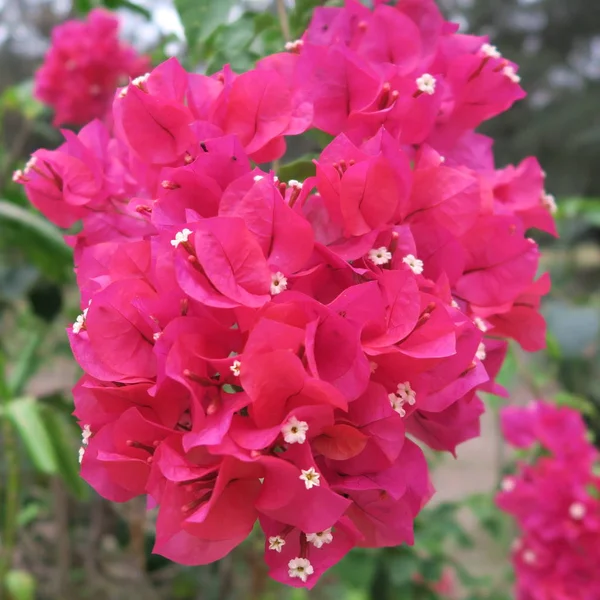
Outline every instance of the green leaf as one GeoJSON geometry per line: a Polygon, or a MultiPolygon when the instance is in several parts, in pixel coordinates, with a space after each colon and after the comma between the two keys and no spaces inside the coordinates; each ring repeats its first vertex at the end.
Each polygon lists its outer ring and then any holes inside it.
{"type": "Polygon", "coordinates": [[[319,155],[316,154],[307,154],[289,163],[282,165],[278,170],[277,177],[283,181],[288,181],[291,179],[295,179],[299,181],[303,181],[307,178],[315,175],[315,164],[311,161],[319,155]]]}
{"type": "Polygon", "coordinates": [[[27,120],[33,120],[41,114],[44,110],[44,105],[36,100],[33,95],[33,80],[28,80],[10,87],[5,90],[0,97],[0,103],[4,109],[15,111],[21,113],[27,120]]]}
{"type": "Polygon", "coordinates": [[[79,466],[77,458],[77,448],[73,441],[79,438],[78,428],[70,417],[63,411],[54,407],[44,406],[43,413],[48,433],[57,461],[58,471],[70,491],[79,499],[83,499],[89,494],[89,488],[79,475],[79,466]]]}
{"type": "Polygon", "coordinates": [[[498,383],[509,390],[511,390],[514,385],[517,378],[518,366],[514,351],[511,344],[509,345],[506,358],[498,375],[497,382],[498,383]]]}
{"type": "Polygon", "coordinates": [[[44,474],[51,475],[57,474],[59,469],[58,463],[51,440],[42,415],[40,403],[31,397],[22,397],[10,401],[5,408],[5,414],[12,423],[19,435],[36,469],[44,474]]]}
{"type": "Polygon", "coordinates": [[[146,19],[151,20],[152,14],[149,10],[129,0],[103,0],[103,4],[107,7],[113,10],[120,8],[125,8],[131,11],[141,15],[145,17],[146,19]]]}
{"type": "Polygon", "coordinates": [[[197,60],[201,57],[202,47],[219,26],[226,23],[230,9],[236,4],[238,0],[175,0],[175,5],[184,28],[190,56],[193,60],[197,60]]]}
{"type": "Polygon", "coordinates": [[[23,393],[24,387],[29,380],[35,373],[39,364],[39,359],[36,353],[44,337],[41,327],[31,332],[28,339],[19,355],[16,363],[13,368],[8,381],[8,385],[12,396],[15,397],[23,393]]]}
{"type": "Polygon", "coordinates": [[[74,0],[73,4],[76,12],[82,15],[86,15],[93,7],[91,0],[74,0]]]}
{"type": "Polygon", "coordinates": [[[8,221],[22,226],[51,245],[54,251],[58,255],[65,259],[72,260],[72,251],[65,243],[59,230],[42,217],[35,213],[8,201],[0,200],[0,220],[8,221]]]}
{"type": "Polygon", "coordinates": [[[7,573],[5,579],[4,586],[11,600],[35,600],[36,592],[36,582],[34,578],[29,572],[22,570],[12,570],[7,573]]]}

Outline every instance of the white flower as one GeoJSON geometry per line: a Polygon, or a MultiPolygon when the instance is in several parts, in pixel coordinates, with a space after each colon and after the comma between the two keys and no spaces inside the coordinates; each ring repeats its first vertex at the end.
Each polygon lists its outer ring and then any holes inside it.
{"type": "Polygon", "coordinates": [[[409,254],[404,257],[402,261],[410,267],[414,274],[418,275],[422,274],[423,270],[424,263],[413,255],[409,254]]]}
{"type": "Polygon", "coordinates": [[[313,468],[315,467],[311,467],[307,470],[301,470],[301,474],[299,478],[304,481],[305,485],[308,490],[315,486],[320,486],[320,474],[313,468]]]}
{"type": "Polygon", "coordinates": [[[476,326],[480,331],[485,332],[489,329],[488,328],[484,321],[480,317],[476,317],[472,320],[476,326]]]}
{"type": "Polygon", "coordinates": [[[293,179],[288,181],[288,186],[292,188],[294,188],[300,190],[302,189],[302,183],[297,180],[296,180],[293,179]]]}
{"type": "Polygon", "coordinates": [[[478,346],[477,351],[475,356],[481,361],[485,360],[487,355],[485,345],[482,341],[478,346]]]}
{"type": "Polygon", "coordinates": [[[392,254],[385,246],[377,248],[371,249],[368,254],[368,258],[376,265],[383,265],[388,263],[392,258],[392,254]]]}
{"type": "Polygon", "coordinates": [[[86,447],[92,434],[89,424],[85,424],[82,430],[82,445],[79,450],[79,463],[81,464],[83,457],[85,453],[86,447]]]}
{"type": "Polygon", "coordinates": [[[502,54],[498,51],[497,47],[488,43],[484,43],[480,48],[481,53],[488,57],[493,58],[500,58],[502,54]]]}
{"type": "Polygon", "coordinates": [[[501,485],[501,489],[505,492],[512,492],[515,488],[516,484],[514,478],[510,477],[506,477],[502,479],[501,485]]]}
{"type": "Polygon", "coordinates": [[[416,85],[420,92],[430,95],[435,94],[436,80],[431,74],[426,73],[416,79],[416,85]]]}
{"type": "Polygon", "coordinates": [[[387,394],[392,407],[402,418],[406,415],[406,411],[404,407],[407,404],[411,406],[415,405],[416,401],[416,392],[411,387],[410,383],[407,381],[398,384],[396,393],[387,394]]]}
{"type": "Polygon", "coordinates": [[[240,377],[241,367],[241,363],[239,360],[235,360],[231,366],[230,365],[230,370],[236,377],[240,377]]]}
{"type": "Polygon", "coordinates": [[[254,179],[254,182],[258,182],[262,180],[265,177],[262,175],[255,175],[253,179],[254,179]]]}
{"type": "Polygon", "coordinates": [[[306,534],[306,538],[308,542],[312,543],[316,548],[321,548],[323,545],[331,543],[333,540],[333,536],[331,532],[331,527],[323,531],[315,533],[306,534]]]}
{"type": "Polygon", "coordinates": [[[150,75],[150,73],[145,73],[145,74],[138,77],[132,80],[132,84],[141,89],[142,89],[143,83],[144,85],[147,81],[150,75]]]}
{"type": "Polygon", "coordinates": [[[288,566],[288,573],[291,578],[298,578],[305,582],[307,581],[308,576],[314,573],[314,570],[309,560],[305,558],[301,558],[297,557],[289,561],[288,566]]]}
{"type": "Polygon", "coordinates": [[[445,163],[446,161],[446,157],[442,155],[439,156],[440,163],[445,163]]]}
{"type": "Polygon", "coordinates": [[[84,327],[88,311],[87,307],[86,309],[84,309],[83,313],[78,316],[72,326],[72,330],[74,334],[79,334],[84,327]]]}
{"type": "Polygon", "coordinates": [[[153,334],[153,339],[154,341],[158,341],[162,336],[162,332],[157,332],[153,334]]]}
{"type": "Polygon", "coordinates": [[[302,48],[304,43],[301,39],[289,42],[288,41],[285,45],[285,50],[290,51],[298,51],[302,48]]]}
{"type": "Polygon", "coordinates": [[[541,197],[542,205],[552,214],[556,213],[557,209],[556,199],[553,195],[543,192],[541,197]]]}
{"type": "Polygon", "coordinates": [[[19,169],[18,169],[13,172],[12,177],[12,181],[15,183],[21,183],[25,181],[24,178],[24,174],[23,170],[19,169]]]}
{"type": "Polygon", "coordinates": [[[82,443],[85,447],[86,446],[88,445],[88,441],[92,434],[91,429],[89,424],[86,424],[82,430],[82,443]]]}
{"type": "Polygon", "coordinates": [[[575,502],[570,505],[569,509],[569,513],[571,517],[575,520],[582,520],[585,516],[587,511],[585,505],[580,502],[575,502]]]}
{"type": "Polygon", "coordinates": [[[309,427],[307,423],[303,421],[299,421],[295,416],[291,416],[289,420],[283,425],[281,430],[284,437],[285,442],[290,444],[295,443],[303,444],[306,440],[306,432],[308,431],[309,427]]]}
{"type": "Polygon", "coordinates": [[[285,540],[279,536],[272,536],[268,538],[269,548],[271,550],[273,550],[279,553],[282,551],[282,548],[285,544],[285,540]]]}
{"type": "Polygon", "coordinates": [[[515,68],[510,65],[508,65],[503,68],[503,73],[508,79],[517,84],[521,82],[521,77],[516,73],[515,68]]]}
{"type": "Polygon", "coordinates": [[[171,241],[171,245],[176,248],[183,242],[187,242],[189,237],[193,232],[185,227],[182,231],[176,233],[175,238],[171,241]]]}
{"type": "Polygon", "coordinates": [[[277,272],[272,274],[271,279],[270,291],[273,296],[279,294],[287,289],[287,278],[281,272],[277,272]]]}
{"type": "Polygon", "coordinates": [[[537,559],[535,552],[529,549],[524,551],[522,556],[523,560],[525,563],[530,565],[535,564],[535,563],[537,559]]]}
{"type": "Polygon", "coordinates": [[[37,159],[35,156],[31,156],[29,160],[26,163],[24,169],[24,174],[28,174],[31,170],[37,163],[37,159]]]}

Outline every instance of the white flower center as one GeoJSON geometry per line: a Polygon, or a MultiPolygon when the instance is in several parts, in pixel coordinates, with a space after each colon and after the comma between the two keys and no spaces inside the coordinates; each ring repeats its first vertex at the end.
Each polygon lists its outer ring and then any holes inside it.
{"type": "Polygon", "coordinates": [[[377,248],[371,249],[368,254],[368,258],[376,265],[382,265],[386,264],[392,260],[392,253],[384,246],[377,248]]]}
{"type": "Polygon", "coordinates": [[[396,393],[387,394],[392,408],[403,418],[406,414],[405,405],[413,406],[416,402],[416,392],[411,387],[410,383],[408,381],[403,383],[398,384],[396,393]]]}
{"type": "Polygon", "coordinates": [[[301,474],[299,478],[304,481],[306,489],[310,490],[313,486],[320,486],[320,474],[313,468],[315,467],[311,467],[307,470],[301,470],[301,474]]]}
{"type": "Polygon", "coordinates": [[[187,242],[189,237],[193,232],[185,227],[182,231],[176,233],[175,238],[170,242],[173,247],[177,248],[182,242],[187,242]]]}
{"type": "Polygon", "coordinates": [[[515,488],[516,486],[514,478],[510,477],[506,477],[502,479],[501,485],[501,489],[505,492],[512,492],[515,488]]]}
{"type": "Polygon", "coordinates": [[[298,443],[303,444],[306,440],[306,432],[308,431],[309,427],[307,423],[299,420],[293,415],[282,427],[281,431],[284,437],[285,442],[289,444],[298,443]]]}
{"type": "Polygon", "coordinates": [[[295,188],[293,189],[301,190],[303,186],[303,184],[297,180],[296,180],[293,179],[288,181],[288,187],[295,188]]]}
{"type": "Polygon", "coordinates": [[[555,214],[557,210],[557,206],[555,197],[551,194],[543,192],[541,198],[542,205],[552,214],[555,214]]]}
{"type": "Polygon", "coordinates": [[[298,578],[305,582],[307,581],[308,576],[314,573],[314,569],[311,564],[309,560],[305,558],[301,558],[297,557],[289,561],[288,566],[288,573],[291,578],[298,578]]]}
{"type": "Polygon", "coordinates": [[[537,558],[535,552],[529,549],[523,552],[523,561],[527,564],[531,565],[536,563],[537,558]]]}
{"type": "Polygon", "coordinates": [[[585,505],[580,502],[575,502],[570,505],[569,509],[569,513],[571,517],[575,520],[580,520],[584,518],[586,514],[587,510],[585,505]]]}
{"type": "Polygon", "coordinates": [[[279,553],[281,552],[283,547],[285,544],[285,540],[279,536],[272,536],[268,538],[269,548],[271,550],[273,550],[279,553]]]}
{"type": "Polygon", "coordinates": [[[497,47],[488,43],[484,43],[480,48],[481,53],[488,57],[493,58],[501,58],[501,54],[498,50],[497,47]]]}
{"type": "Polygon", "coordinates": [[[302,48],[304,43],[303,40],[299,39],[299,40],[290,41],[285,44],[285,50],[290,51],[298,51],[302,48]]]}
{"type": "Polygon", "coordinates": [[[419,91],[426,94],[431,95],[435,94],[436,83],[436,79],[430,73],[426,73],[416,79],[416,84],[419,91]]]}
{"type": "Polygon", "coordinates": [[[270,289],[271,295],[275,295],[279,294],[287,289],[287,278],[281,272],[277,272],[272,274],[271,278],[271,282],[270,289]]]}
{"type": "Polygon", "coordinates": [[[312,533],[306,534],[306,538],[308,542],[312,543],[316,548],[321,548],[323,545],[331,543],[333,540],[332,530],[333,529],[329,528],[325,530],[317,533],[312,533]]]}
{"type": "Polygon", "coordinates": [[[255,181],[253,182],[258,182],[262,180],[265,177],[262,175],[255,175],[253,179],[255,181]]]}
{"type": "Polygon", "coordinates": [[[410,254],[402,259],[403,263],[407,264],[413,272],[414,274],[418,275],[422,274],[424,265],[423,261],[419,260],[414,255],[410,254]]]}
{"type": "Polygon", "coordinates": [[[230,365],[230,370],[236,377],[240,377],[241,367],[241,363],[239,360],[235,360],[231,366],[230,365]]]}
{"type": "Polygon", "coordinates": [[[476,317],[472,320],[476,326],[480,331],[485,332],[489,329],[488,328],[484,321],[480,317],[476,317]]]}
{"type": "Polygon", "coordinates": [[[475,356],[481,361],[485,360],[487,356],[485,345],[482,341],[478,346],[477,351],[475,356]]]}
{"type": "Polygon", "coordinates": [[[89,424],[85,424],[82,430],[82,445],[79,450],[79,463],[81,464],[83,457],[85,453],[86,447],[92,434],[89,424]]]}
{"type": "MultiPolygon", "coordinates": [[[[72,326],[72,330],[74,334],[79,334],[84,327],[88,312],[89,308],[88,304],[88,308],[84,309],[82,313],[76,319],[72,326]]],[[[91,300],[90,303],[91,305],[91,300]]]]}
{"type": "Polygon", "coordinates": [[[516,84],[520,83],[521,82],[521,78],[516,72],[513,66],[509,65],[508,65],[503,68],[503,74],[511,81],[516,84]]]}

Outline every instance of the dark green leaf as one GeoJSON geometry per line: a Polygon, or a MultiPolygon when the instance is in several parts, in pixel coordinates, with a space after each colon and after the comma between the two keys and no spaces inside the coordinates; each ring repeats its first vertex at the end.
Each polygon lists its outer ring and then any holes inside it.
{"type": "Polygon", "coordinates": [[[283,181],[288,181],[291,179],[295,179],[299,181],[303,181],[307,178],[315,175],[315,166],[312,160],[318,156],[315,154],[308,154],[310,155],[305,155],[292,162],[282,165],[278,170],[278,178],[283,181]]]}
{"type": "Polygon", "coordinates": [[[139,14],[143,16],[149,20],[152,18],[152,13],[147,9],[141,6],[136,3],[129,0],[103,0],[103,4],[108,8],[114,10],[120,8],[125,8],[131,11],[139,14]]]}

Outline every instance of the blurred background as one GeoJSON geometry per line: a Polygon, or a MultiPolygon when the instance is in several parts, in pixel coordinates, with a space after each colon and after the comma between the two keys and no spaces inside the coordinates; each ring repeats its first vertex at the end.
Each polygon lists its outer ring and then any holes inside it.
{"type": "MultiPolygon", "coordinates": [[[[4,577],[6,598],[21,599],[193,600],[338,598],[376,600],[455,598],[497,600],[510,599],[511,576],[508,550],[513,534],[509,524],[493,505],[493,492],[514,458],[505,451],[496,425],[500,401],[489,396],[482,437],[459,448],[459,458],[432,456],[436,486],[441,490],[418,523],[417,546],[366,553],[356,550],[310,592],[286,590],[268,580],[261,556],[262,542],[252,538],[220,563],[200,568],[184,568],[152,555],[152,516],[139,501],[117,506],[98,498],[78,476],[77,452],[80,432],[71,419],[70,389],[78,376],[63,329],[81,312],[72,274],[72,256],[59,233],[29,208],[21,187],[11,182],[11,174],[39,147],[54,148],[62,142],[59,132],[50,125],[52,115],[31,97],[33,74],[48,47],[52,27],[101,3],[90,0],[0,0],[0,398],[0,541],[0,585],[4,577]]],[[[548,353],[529,357],[512,347],[499,381],[511,390],[513,402],[548,396],[582,410],[594,432],[600,435],[600,371],[598,364],[600,329],[600,12],[600,3],[593,0],[439,0],[444,12],[466,32],[488,35],[503,55],[518,63],[528,98],[482,129],[495,138],[498,168],[536,154],[547,173],[547,190],[557,197],[560,240],[537,236],[544,247],[544,268],[552,273],[553,291],[543,308],[549,325],[548,353]]],[[[186,66],[213,71],[228,62],[237,70],[249,68],[258,57],[280,50],[284,43],[274,1],[266,0],[104,0],[103,5],[121,14],[123,36],[158,62],[174,54],[187,61],[186,66]],[[186,46],[185,31],[195,43],[186,46]]],[[[301,34],[318,0],[286,1],[293,38],[301,34]]]]}

